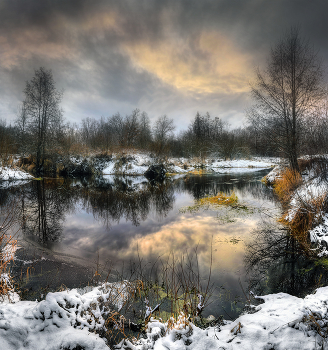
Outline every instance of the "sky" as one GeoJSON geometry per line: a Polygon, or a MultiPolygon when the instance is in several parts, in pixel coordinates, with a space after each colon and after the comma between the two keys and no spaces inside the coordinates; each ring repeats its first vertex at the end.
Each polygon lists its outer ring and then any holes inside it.
{"type": "Polygon", "coordinates": [[[185,130],[198,111],[202,114],[208,112],[214,117],[220,117],[234,128],[246,124],[245,111],[252,103],[249,83],[254,79],[256,66],[264,69],[272,47],[288,33],[292,27],[297,26],[302,36],[312,44],[326,67],[328,60],[328,0],[318,0],[119,0],[0,0],[0,118],[12,123],[17,116],[20,103],[24,100],[24,90],[26,83],[41,66],[52,70],[57,89],[63,91],[62,107],[66,121],[80,123],[82,119],[89,117],[99,119],[119,112],[124,116],[136,108],[147,112],[152,122],[164,114],[173,119],[178,130],[185,130]]]}

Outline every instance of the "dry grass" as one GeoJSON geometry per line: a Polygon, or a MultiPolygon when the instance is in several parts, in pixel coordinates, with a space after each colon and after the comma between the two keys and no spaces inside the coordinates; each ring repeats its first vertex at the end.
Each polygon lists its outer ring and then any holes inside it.
{"type": "Polygon", "coordinates": [[[214,205],[228,205],[233,206],[237,204],[238,202],[238,198],[233,191],[231,195],[228,195],[222,192],[220,192],[215,196],[213,196],[205,197],[199,200],[199,204],[202,205],[207,205],[205,204],[214,205]]]}
{"type": "Polygon", "coordinates": [[[106,304],[100,303],[99,308],[108,310],[105,320],[105,330],[103,334],[112,345],[124,340],[125,343],[136,341],[141,333],[146,331],[149,323],[154,317],[165,325],[167,330],[186,328],[192,322],[201,325],[201,315],[205,307],[209,305],[209,299],[213,291],[213,287],[211,283],[212,253],[207,281],[201,278],[199,270],[197,251],[191,254],[186,254],[177,259],[173,253],[164,261],[159,258],[157,267],[153,265],[152,270],[158,269],[156,281],[152,280],[146,266],[140,257],[130,282],[125,282],[124,290],[119,283],[117,290],[111,285],[111,294],[108,299],[112,301],[106,304]],[[112,308],[113,304],[117,304],[115,298],[121,301],[121,308],[112,308]]]}
{"type": "MultiPolygon", "coordinates": [[[[309,256],[313,256],[313,252],[309,238],[309,230],[319,223],[320,219],[327,208],[327,193],[323,193],[321,196],[310,199],[304,200],[301,196],[297,197],[296,189],[302,185],[304,186],[301,175],[297,172],[287,167],[282,173],[280,178],[275,181],[274,190],[283,205],[284,212],[279,221],[287,227],[292,235],[299,243],[302,247],[305,254],[309,256]],[[289,205],[292,198],[296,198],[299,205],[291,217],[287,215],[290,209],[290,205],[289,205]]],[[[301,162],[300,166],[303,171],[305,170],[309,172],[316,169],[313,168],[318,163],[314,160],[301,162]]],[[[322,165],[320,162],[320,168],[322,165]]],[[[320,176],[317,173],[316,176],[320,176]]]]}
{"type": "Polygon", "coordinates": [[[280,178],[277,179],[274,185],[274,190],[277,195],[278,195],[279,199],[286,203],[287,202],[289,201],[296,188],[300,186],[302,183],[302,178],[299,172],[296,171],[289,168],[286,168],[282,173],[280,178]]]}
{"type": "Polygon", "coordinates": [[[229,195],[220,191],[217,195],[213,196],[208,196],[195,201],[195,205],[180,208],[179,211],[183,213],[188,212],[194,213],[201,209],[210,209],[208,208],[218,209],[222,206],[228,206],[234,209],[249,210],[245,205],[238,202],[238,198],[234,192],[229,195]]]}
{"type": "Polygon", "coordinates": [[[192,170],[188,172],[188,174],[197,175],[205,175],[210,173],[208,170],[204,169],[194,169],[196,170],[192,170]]]}
{"type": "Polygon", "coordinates": [[[323,213],[326,212],[327,202],[327,194],[325,193],[320,196],[321,197],[314,198],[308,201],[300,201],[301,205],[291,219],[286,219],[286,212],[279,221],[288,227],[293,237],[296,238],[302,247],[305,254],[311,256],[315,253],[312,249],[308,234],[311,229],[318,224],[323,213]]]}

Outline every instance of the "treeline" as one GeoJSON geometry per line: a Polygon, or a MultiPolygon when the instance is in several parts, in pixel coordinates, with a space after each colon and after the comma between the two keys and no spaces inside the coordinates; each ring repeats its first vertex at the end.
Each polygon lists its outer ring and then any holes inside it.
{"type": "MultiPolygon", "coordinates": [[[[57,119],[57,124],[52,127],[52,133],[47,132],[47,139],[45,145],[45,153],[49,156],[54,153],[64,155],[85,154],[91,152],[117,152],[130,149],[149,152],[158,157],[172,156],[181,157],[220,157],[226,159],[254,156],[281,156],[278,139],[273,143],[267,133],[273,133],[274,124],[266,129],[258,128],[255,122],[243,128],[230,129],[228,124],[218,117],[213,117],[208,113],[202,115],[198,112],[185,130],[177,132],[173,120],[165,116],[161,116],[152,124],[146,112],[135,109],[129,115],[123,116],[118,113],[106,118],[102,117],[98,120],[93,118],[86,118],[79,124],[62,123],[61,119],[57,119]]],[[[36,132],[33,128],[22,125],[22,116],[20,115],[14,125],[7,125],[4,120],[0,121],[0,153],[3,159],[6,155],[17,154],[28,156],[35,151],[36,132]]],[[[300,154],[314,154],[328,152],[328,117],[323,113],[310,120],[303,130],[300,154]]]]}

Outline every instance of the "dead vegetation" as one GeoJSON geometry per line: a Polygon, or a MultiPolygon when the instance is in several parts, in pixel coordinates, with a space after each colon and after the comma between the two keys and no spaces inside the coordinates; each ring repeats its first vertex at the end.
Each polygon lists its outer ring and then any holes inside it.
{"type": "Polygon", "coordinates": [[[291,197],[298,186],[299,187],[302,183],[302,178],[299,172],[296,171],[290,168],[286,168],[281,174],[279,178],[276,181],[274,185],[274,190],[277,195],[279,199],[286,203],[291,199],[291,197]]]}
{"type": "Polygon", "coordinates": [[[165,260],[158,259],[151,267],[148,263],[144,263],[142,258],[131,265],[129,276],[117,276],[123,282],[105,283],[100,287],[102,295],[106,295],[106,298],[100,297],[95,304],[91,304],[85,315],[89,317],[89,324],[94,325],[93,329],[103,337],[107,339],[108,343],[115,348],[115,344],[122,344],[119,346],[127,346],[135,343],[146,336],[152,326],[152,322],[156,319],[156,324],[161,326],[161,335],[179,329],[187,329],[192,323],[204,328],[209,324],[202,316],[203,311],[210,303],[210,298],[213,292],[213,287],[211,283],[212,254],[211,256],[210,269],[205,281],[200,275],[197,252],[196,250],[191,254],[186,254],[178,258],[173,253],[165,260]]]}
{"type": "Polygon", "coordinates": [[[313,256],[313,247],[309,237],[309,231],[321,222],[323,215],[328,211],[328,194],[325,188],[328,181],[328,160],[324,157],[314,157],[316,158],[301,159],[299,162],[300,173],[290,168],[285,168],[276,178],[273,184],[274,191],[278,197],[282,204],[283,209],[283,213],[279,221],[287,227],[292,235],[302,246],[306,255],[313,256]],[[313,192],[313,187],[323,185],[321,193],[313,192]]]}
{"type": "Polygon", "coordinates": [[[205,210],[210,208],[215,209],[219,209],[223,207],[228,207],[234,209],[248,211],[250,208],[243,204],[238,202],[238,198],[233,191],[230,195],[222,192],[220,192],[214,196],[208,196],[195,201],[195,205],[180,208],[179,211],[183,213],[188,212],[192,212],[190,213],[196,212],[201,209],[205,209],[205,210]]]}

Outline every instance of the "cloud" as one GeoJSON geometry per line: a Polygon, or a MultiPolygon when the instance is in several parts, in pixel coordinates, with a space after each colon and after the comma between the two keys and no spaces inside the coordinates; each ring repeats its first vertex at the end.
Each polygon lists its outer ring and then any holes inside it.
{"type": "Polygon", "coordinates": [[[219,33],[215,32],[203,32],[198,37],[192,38],[186,43],[180,40],[174,40],[166,39],[157,44],[145,42],[141,42],[125,46],[125,49],[131,58],[131,60],[136,66],[154,75],[165,83],[171,85],[186,94],[203,94],[226,93],[245,92],[248,88],[248,78],[249,67],[247,55],[240,53],[233,43],[219,33]]]}
{"type": "Polygon", "coordinates": [[[253,74],[253,68],[257,65],[264,67],[272,46],[294,25],[299,25],[301,31],[320,51],[324,58],[328,53],[328,46],[326,42],[328,3],[318,0],[311,2],[305,0],[291,1],[224,0],[220,1],[172,0],[117,1],[111,0],[77,0],[35,1],[12,0],[0,2],[0,91],[3,97],[0,103],[0,116],[12,120],[15,116],[17,105],[22,99],[25,82],[33,76],[34,69],[44,66],[53,70],[57,87],[65,89],[63,104],[67,119],[78,121],[87,116],[99,117],[117,112],[127,113],[136,107],[146,110],[153,119],[164,113],[174,118],[181,127],[194,117],[196,111],[209,111],[228,120],[234,125],[240,124],[247,101],[248,83],[253,74]]]}

